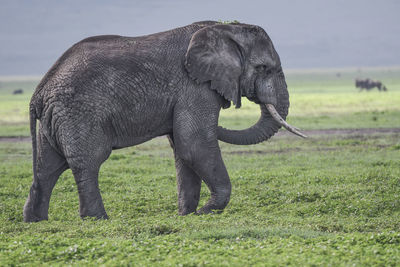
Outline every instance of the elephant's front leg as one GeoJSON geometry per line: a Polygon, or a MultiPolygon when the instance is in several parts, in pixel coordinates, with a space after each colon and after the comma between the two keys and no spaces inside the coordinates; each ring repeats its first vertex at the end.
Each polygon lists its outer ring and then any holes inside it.
{"type": "Polygon", "coordinates": [[[210,190],[211,196],[207,203],[203,207],[196,212],[199,214],[205,214],[210,213],[216,211],[222,211],[227,205],[229,203],[231,191],[231,185],[229,177],[218,148],[218,152],[211,153],[210,160],[202,160],[195,162],[193,167],[196,171],[203,179],[206,184],[210,190]]]}
{"type": "Polygon", "coordinates": [[[181,212],[181,207],[189,204],[190,212],[194,211],[197,205],[200,188],[200,182],[194,179],[194,172],[199,177],[201,177],[210,190],[211,196],[207,203],[202,208],[197,211],[198,214],[210,213],[214,211],[221,211],[226,207],[230,199],[231,189],[231,185],[229,177],[221,156],[219,148],[214,146],[210,147],[209,145],[195,142],[187,146],[181,145],[178,140],[177,146],[178,148],[176,152],[179,159],[177,163],[178,182],[179,206],[181,212]],[[188,152],[182,152],[182,150],[186,150],[188,152]]]}
{"type": "Polygon", "coordinates": [[[171,146],[174,150],[176,171],[177,179],[178,199],[178,203],[179,215],[185,215],[196,212],[200,196],[201,184],[201,179],[179,156],[176,152],[175,149],[172,136],[170,136],[169,139],[171,146]]]}
{"type": "Polygon", "coordinates": [[[196,108],[180,110],[176,108],[176,114],[174,119],[173,136],[175,147],[175,152],[183,163],[184,168],[181,173],[188,173],[192,170],[204,181],[210,190],[211,196],[205,206],[198,210],[198,213],[209,213],[215,210],[223,210],[229,202],[231,191],[231,185],[229,177],[221,156],[217,138],[217,127],[219,110],[220,106],[215,105],[211,102],[198,104],[196,108]]]}

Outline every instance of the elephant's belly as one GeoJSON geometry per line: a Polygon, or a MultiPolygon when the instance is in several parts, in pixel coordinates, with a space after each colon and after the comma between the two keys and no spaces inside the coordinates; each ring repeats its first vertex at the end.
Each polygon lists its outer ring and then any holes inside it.
{"type": "Polygon", "coordinates": [[[149,113],[145,116],[135,114],[127,120],[122,122],[112,122],[112,148],[115,149],[127,147],[137,145],[143,143],[152,139],[156,137],[161,136],[172,133],[172,114],[169,114],[169,112],[162,113],[156,112],[152,112],[154,113],[149,113]]]}
{"type": "Polygon", "coordinates": [[[171,133],[168,131],[166,131],[163,133],[153,135],[141,136],[128,136],[130,137],[121,136],[114,139],[113,142],[112,149],[118,149],[133,146],[143,143],[152,139],[156,137],[162,136],[171,133]]]}
{"type": "Polygon", "coordinates": [[[154,138],[149,136],[147,137],[133,138],[129,140],[127,139],[121,139],[115,140],[115,141],[112,147],[113,150],[137,145],[145,142],[150,140],[154,138]]]}

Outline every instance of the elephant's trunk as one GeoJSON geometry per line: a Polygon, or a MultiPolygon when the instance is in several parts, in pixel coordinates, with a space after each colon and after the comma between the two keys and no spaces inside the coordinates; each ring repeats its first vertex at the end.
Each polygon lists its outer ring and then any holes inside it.
{"type": "Polygon", "coordinates": [[[281,126],[272,117],[269,113],[265,105],[261,104],[260,106],[261,112],[261,116],[257,123],[251,127],[243,130],[232,130],[224,128],[220,126],[218,128],[218,139],[224,142],[240,145],[245,145],[256,144],[262,142],[266,140],[275,134],[281,126]]]}
{"type": "Polygon", "coordinates": [[[247,145],[260,143],[268,139],[276,133],[282,125],[289,131],[302,137],[307,137],[298,130],[298,129],[288,124],[285,120],[288,113],[289,103],[289,96],[283,74],[282,77],[275,79],[274,84],[280,90],[277,90],[278,94],[276,97],[277,101],[275,106],[269,103],[264,103],[260,104],[261,116],[257,123],[247,129],[239,130],[231,130],[218,126],[218,139],[224,142],[240,145],[247,145]]]}

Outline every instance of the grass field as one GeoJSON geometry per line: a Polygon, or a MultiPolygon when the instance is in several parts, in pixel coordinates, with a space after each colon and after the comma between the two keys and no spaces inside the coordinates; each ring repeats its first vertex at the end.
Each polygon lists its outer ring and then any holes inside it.
{"type": "MultiPolygon", "coordinates": [[[[313,266],[324,265],[353,266],[399,266],[400,259],[400,131],[393,128],[400,128],[400,68],[379,69],[287,71],[287,77],[291,98],[289,122],[305,130],[322,129],[390,128],[386,131],[357,131],[351,134],[344,133],[330,134],[316,130],[309,140],[283,134],[259,145],[237,146],[220,143],[233,188],[231,202],[222,214],[199,216],[192,215],[181,217],[177,215],[177,198],[173,154],[165,138],[158,138],[139,146],[115,151],[102,167],[99,180],[104,203],[110,219],[106,221],[81,220],[78,213],[78,195],[71,171],[66,171],[59,180],[54,190],[49,213],[49,221],[31,224],[22,223],[22,210],[32,178],[31,145],[27,142],[0,141],[0,265],[80,265],[195,266],[274,266],[278,265],[313,266]],[[358,92],[353,85],[354,77],[369,77],[382,80],[389,89],[387,93],[371,92],[358,92]]],[[[2,80],[0,86],[0,136],[27,136],[29,132],[27,125],[27,103],[37,81],[10,81],[2,80]],[[11,90],[22,87],[26,94],[13,96],[11,90]]],[[[221,114],[221,124],[233,128],[243,128],[258,119],[257,107],[246,102],[241,110],[228,109],[221,114]]],[[[200,204],[205,203],[209,195],[207,188],[203,185],[200,204]]]]}

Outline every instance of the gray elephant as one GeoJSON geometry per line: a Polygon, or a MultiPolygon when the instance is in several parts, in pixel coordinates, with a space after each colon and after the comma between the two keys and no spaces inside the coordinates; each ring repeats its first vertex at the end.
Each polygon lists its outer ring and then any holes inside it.
{"type": "Polygon", "coordinates": [[[282,125],[295,134],[304,135],[285,122],[289,105],[289,96],[279,57],[270,39],[263,29],[257,26],[236,23],[226,24],[210,21],[204,21],[168,31],[140,37],[98,36],[85,39],[74,45],[63,54],[39,83],[30,101],[30,122],[33,152],[33,182],[24,209],[24,222],[47,220],[50,196],[57,179],[67,168],[71,169],[78,188],[81,217],[107,218],[98,186],[98,175],[100,166],[109,156],[112,150],[137,145],[158,136],[167,135],[175,155],[177,177],[179,214],[183,215],[196,212],[202,214],[224,209],[229,202],[231,191],[231,183],[221,156],[218,140],[234,144],[255,144],[270,138],[282,125]],[[218,127],[219,109],[229,107],[231,102],[239,109],[242,95],[261,105],[261,117],[255,125],[247,129],[236,131],[218,127]],[[207,185],[211,193],[210,199],[201,209],[197,210],[202,180],[207,185]],[[36,120],[40,120],[38,133],[36,133],[36,120]]]}

